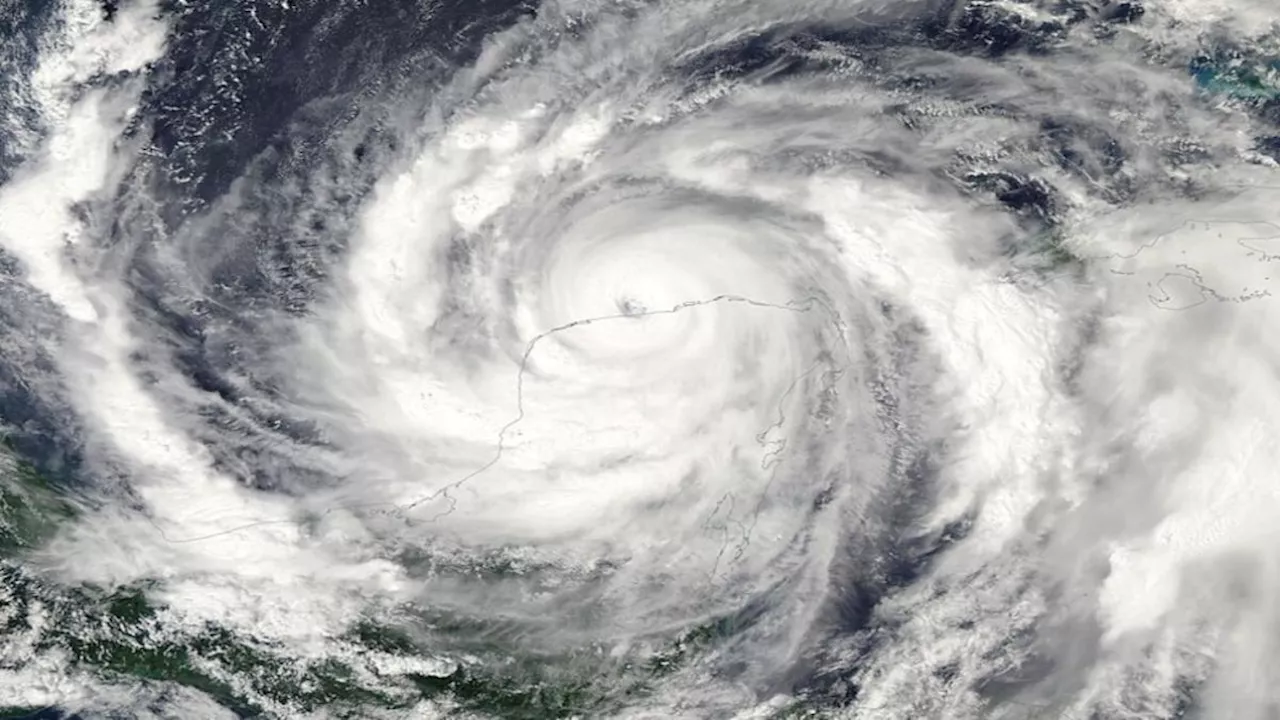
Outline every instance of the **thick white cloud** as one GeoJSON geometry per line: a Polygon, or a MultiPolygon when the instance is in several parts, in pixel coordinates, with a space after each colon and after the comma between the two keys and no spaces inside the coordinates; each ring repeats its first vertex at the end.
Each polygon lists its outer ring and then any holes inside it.
{"type": "MultiPolygon", "coordinates": [[[[597,641],[619,654],[755,601],[758,621],[711,658],[738,676],[677,675],[644,711],[693,716],[754,706],[787,670],[849,643],[849,679],[861,688],[848,717],[1167,717],[1192,685],[1207,717],[1262,718],[1274,711],[1275,531],[1276,404],[1272,242],[1280,229],[1262,176],[1227,170],[1201,178],[1205,200],[1170,200],[1178,176],[1156,148],[1173,132],[1199,140],[1227,164],[1248,122],[1191,102],[1187,79],[1105,48],[994,63],[959,60],[949,70],[1008,113],[980,112],[965,98],[926,102],[854,74],[781,76],[763,86],[725,76],[687,89],[674,68],[758,31],[801,19],[866,28],[888,17],[872,4],[696,2],[620,15],[604,3],[559,3],[489,43],[474,67],[458,73],[361,205],[325,293],[302,318],[273,319],[281,341],[263,374],[284,379],[274,402],[321,429],[327,446],[311,462],[330,474],[325,484],[295,494],[248,490],[215,463],[201,418],[175,401],[176,373],[145,383],[132,355],[154,338],[131,313],[125,279],[112,273],[76,208],[114,191],[135,158],[121,136],[142,91],[142,77],[101,84],[94,77],[139,71],[164,53],[167,27],[154,6],[133,3],[105,25],[95,3],[68,3],[30,84],[48,137],[0,193],[0,242],[69,322],[60,369],[89,431],[92,462],[123,471],[138,506],[113,493],[40,557],[62,580],[116,583],[155,578],[167,622],[194,627],[216,621],[314,658],[338,651],[334,639],[368,608],[408,601],[522,622],[548,648],[597,641]],[[1080,274],[1029,275],[1003,247],[1021,228],[942,181],[958,158],[996,158],[1043,140],[1037,114],[1059,113],[1127,135],[1136,201],[1108,215],[1087,173],[1044,170],[1065,191],[1067,247],[1083,260],[1080,274]],[[425,576],[388,559],[407,549],[468,558],[498,551],[550,570],[537,580],[425,576]],[[884,591],[874,646],[829,636],[862,579],[884,591]],[[915,577],[891,579],[892,552],[965,522],[969,530],[915,577]],[[1181,88],[1186,107],[1155,106],[1181,88]],[[909,104],[921,129],[891,115],[909,104]],[[567,16],[584,25],[549,40],[567,16]],[[907,467],[929,451],[929,473],[907,467]]],[[[847,70],[862,61],[843,47],[815,45],[809,59],[847,70]]],[[[922,50],[900,57],[903,67],[938,73],[938,57],[922,50]]],[[[1159,19],[1200,22],[1176,2],[1159,19]]],[[[0,686],[36,683],[39,663],[0,686]]],[[[208,240],[194,222],[173,245],[208,240]]],[[[76,700],[56,688],[20,701],[76,700]]],[[[208,269],[176,250],[191,277],[208,269]]]]}

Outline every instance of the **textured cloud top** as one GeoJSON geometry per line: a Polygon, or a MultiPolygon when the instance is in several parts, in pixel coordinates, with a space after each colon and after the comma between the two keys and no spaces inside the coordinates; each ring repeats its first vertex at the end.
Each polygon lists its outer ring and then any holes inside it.
{"type": "Polygon", "coordinates": [[[1276,320],[1280,38],[1267,7],[1205,3],[874,2],[762,1],[467,3],[62,3],[0,7],[16,41],[0,55],[0,416],[7,438],[0,473],[0,711],[51,717],[1209,718],[1268,718],[1276,714],[1277,448],[1276,320]]]}

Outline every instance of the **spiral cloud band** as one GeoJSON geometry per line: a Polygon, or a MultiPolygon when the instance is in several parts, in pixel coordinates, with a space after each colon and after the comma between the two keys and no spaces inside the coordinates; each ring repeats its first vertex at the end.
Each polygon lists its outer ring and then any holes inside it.
{"type": "Polygon", "coordinates": [[[0,408],[6,431],[0,706],[67,717],[1268,718],[1277,713],[1277,404],[1272,302],[1280,82],[1239,68],[1279,55],[1273,15],[1264,5],[1006,2],[547,1],[535,5],[250,3],[232,12],[209,4],[65,0],[45,7],[4,8],[21,42],[4,59],[0,240],[4,290],[0,408]]]}

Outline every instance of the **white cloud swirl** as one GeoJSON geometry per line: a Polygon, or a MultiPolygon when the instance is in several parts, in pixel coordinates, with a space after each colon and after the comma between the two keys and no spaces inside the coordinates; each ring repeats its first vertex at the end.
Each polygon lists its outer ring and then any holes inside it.
{"type": "MultiPolygon", "coordinates": [[[[266,351],[235,363],[245,402],[210,397],[174,367],[128,276],[138,245],[106,242],[83,208],[146,204],[141,137],[129,133],[148,64],[164,55],[167,26],[153,5],[128,5],[112,23],[98,22],[96,4],[72,2],[30,85],[48,137],[0,193],[0,243],[66,320],[57,367],[83,424],[98,504],[37,558],[51,577],[111,584],[153,579],[168,622],[226,624],[313,658],[347,649],[334,639],[372,607],[405,606],[482,617],[539,652],[593,647],[601,664],[631,662],[684,631],[733,618],[735,632],[621,716],[704,717],[766,712],[822,686],[831,715],[864,718],[1172,717],[1190,707],[1206,718],[1267,718],[1277,705],[1274,659],[1276,409],[1266,228],[1276,221],[1267,191],[1230,192],[1269,170],[1234,166],[1247,120],[1190,98],[1159,105],[1186,82],[1155,65],[1134,65],[1115,44],[1093,47],[996,63],[904,48],[886,55],[920,86],[946,86],[928,99],[876,78],[855,44],[813,39],[798,54],[820,71],[798,72],[778,59],[751,72],[698,75],[718,52],[802,25],[870,33],[929,5],[696,1],[674,5],[556,2],[502,34],[395,133],[403,148],[381,166],[325,269],[326,287],[302,314],[268,308],[243,320],[266,351]],[[1036,167],[1040,142],[1061,141],[1077,161],[1045,172],[1067,199],[1060,227],[1073,270],[1027,270],[1025,226],[956,185],[959,165],[1036,167]],[[314,443],[284,438],[266,490],[248,488],[225,456],[261,406],[316,430],[314,443]],[[1129,148],[1131,198],[1097,178],[1107,160],[1044,118],[1072,97],[1072,120],[1129,148]],[[1201,200],[1184,200],[1185,166],[1170,169],[1162,154],[1175,136],[1230,168],[1209,176],[1201,200]],[[497,555],[534,572],[440,571],[497,555]],[[199,411],[209,406],[234,419],[218,426],[199,411]]],[[[257,191],[249,172],[222,203],[174,228],[153,251],[170,293],[214,296],[216,261],[247,243],[230,221],[257,191]]],[[[50,672],[0,675],[7,699],[82,702],[73,692],[17,693],[66,669],[50,661],[50,672]]],[[[1178,23],[1206,21],[1178,2],[1152,18],[1160,36],[1186,42],[1178,23]]],[[[336,216],[342,208],[280,182],[279,195],[336,216]]],[[[326,166],[337,191],[359,183],[326,166]]]]}

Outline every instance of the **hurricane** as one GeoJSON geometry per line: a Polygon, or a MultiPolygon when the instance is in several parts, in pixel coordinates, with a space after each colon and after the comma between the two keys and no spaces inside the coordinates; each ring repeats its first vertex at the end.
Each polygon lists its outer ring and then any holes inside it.
{"type": "Polygon", "coordinates": [[[1205,0],[355,0],[0,0],[0,718],[714,718],[1260,720],[1280,715],[1280,342],[1275,335],[1280,267],[1280,10],[1272,2],[1205,0]]]}

